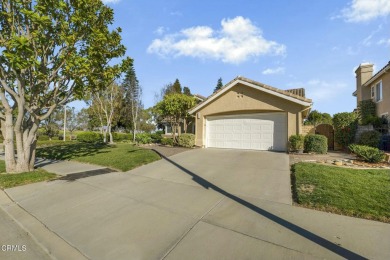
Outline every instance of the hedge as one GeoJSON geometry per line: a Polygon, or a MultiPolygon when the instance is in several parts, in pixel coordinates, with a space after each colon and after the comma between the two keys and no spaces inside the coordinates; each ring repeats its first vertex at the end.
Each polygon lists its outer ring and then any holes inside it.
{"type": "Polygon", "coordinates": [[[289,139],[290,148],[292,151],[296,151],[300,150],[304,148],[304,136],[302,135],[291,135],[289,139]]]}
{"type": "Polygon", "coordinates": [[[161,139],[161,143],[162,145],[166,145],[173,146],[174,145],[174,141],[173,138],[163,138],[161,139]]]}
{"type": "Polygon", "coordinates": [[[77,135],[77,140],[81,142],[92,143],[104,142],[103,141],[103,136],[101,133],[93,132],[82,132],[77,135]]]}
{"type": "Polygon", "coordinates": [[[147,144],[152,143],[152,141],[151,134],[145,133],[137,133],[136,136],[136,142],[140,143],[141,144],[147,144]]]}
{"type": "Polygon", "coordinates": [[[193,134],[181,134],[178,138],[178,142],[179,146],[190,148],[193,148],[191,147],[195,146],[195,135],[193,134]]]}
{"type": "Polygon", "coordinates": [[[132,140],[132,134],[124,133],[113,132],[112,134],[114,142],[115,141],[120,141],[118,142],[122,141],[127,140],[132,140]]]}
{"type": "Polygon", "coordinates": [[[304,148],[307,153],[311,153],[326,154],[328,150],[327,138],[325,136],[316,134],[308,134],[310,135],[306,135],[304,139],[304,148]]]}

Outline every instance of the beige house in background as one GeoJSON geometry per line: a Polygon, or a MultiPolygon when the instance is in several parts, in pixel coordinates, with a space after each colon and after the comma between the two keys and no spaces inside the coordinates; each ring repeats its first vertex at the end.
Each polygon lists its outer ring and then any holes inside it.
{"type": "Polygon", "coordinates": [[[373,64],[366,63],[362,63],[355,71],[356,75],[356,90],[353,94],[357,99],[357,104],[363,100],[367,100],[371,99],[376,103],[377,111],[377,116],[382,117],[382,116],[389,117],[390,115],[390,62],[385,66],[373,76],[373,64]]]}
{"type": "Polygon", "coordinates": [[[237,77],[215,93],[189,111],[195,118],[195,137],[197,146],[222,148],[264,150],[287,151],[288,147],[288,137],[295,134],[302,134],[303,119],[308,115],[312,106],[312,100],[305,97],[304,89],[281,90],[243,77],[237,77]]]}

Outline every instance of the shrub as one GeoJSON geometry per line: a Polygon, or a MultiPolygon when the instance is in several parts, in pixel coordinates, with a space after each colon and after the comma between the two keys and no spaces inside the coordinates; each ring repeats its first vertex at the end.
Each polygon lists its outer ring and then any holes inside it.
{"type": "Polygon", "coordinates": [[[308,134],[310,135],[306,135],[304,139],[304,147],[306,152],[311,153],[326,154],[328,149],[327,140],[327,139],[325,136],[316,134],[308,134]]]}
{"type": "Polygon", "coordinates": [[[335,141],[339,144],[343,146],[344,148],[348,147],[348,145],[354,142],[354,138],[356,133],[357,125],[357,118],[358,118],[357,114],[353,112],[349,113],[348,112],[344,112],[342,113],[338,113],[334,115],[333,119],[333,123],[335,130],[335,141]]]}
{"type": "Polygon", "coordinates": [[[136,136],[136,142],[137,142],[141,144],[147,144],[152,143],[152,141],[151,134],[145,133],[137,133],[136,136]]]}
{"type": "Polygon", "coordinates": [[[181,134],[178,138],[178,142],[179,146],[190,148],[193,148],[191,147],[195,146],[195,135],[193,134],[181,134]]]}
{"type": "Polygon", "coordinates": [[[373,131],[369,131],[363,132],[360,136],[358,143],[359,145],[363,145],[373,147],[378,148],[381,136],[382,135],[378,132],[374,130],[373,131]]]}
{"type": "Polygon", "coordinates": [[[114,141],[118,142],[126,140],[132,140],[132,136],[131,134],[123,133],[114,132],[112,133],[113,139],[114,141]]]}
{"type": "Polygon", "coordinates": [[[38,134],[37,139],[41,141],[45,141],[50,140],[49,136],[45,135],[39,135],[38,134]]]}
{"type": "Polygon", "coordinates": [[[290,147],[291,150],[294,151],[302,150],[304,147],[304,136],[302,135],[291,135],[289,139],[290,147]]]}
{"type": "Polygon", "coordinates": [[[173,138],[162,138],[161,140],[161,144],[164,145],[166,145],[173,146],[174,142],[173,138]]]}
{"type": "Polygon", "coordinates": [[[363,159],[365,161],[375,163],[380,162],[384,160],[385,156],[384,152],[380,151],[378,148],[374,148],[369,146],[353,144],[352,143],[349,147],[350,151],[355,154],[359,157],[363,159]]]}
{"type": "Polygon", "coordinates": [[[77,140],[81,142],[92,143],[104,142],[103,141],[103,136],[101,133],[93,132],[82,132],[77,135],[77,140]]]}
{"type": "Polygon", "coordinates": [[[371,100],[363,100],[358,103],[358,114],[360,121],[361,124],[364,125],[372,124],[376,117],[376,103],[371,100]]]}
{"type": "Polygon", "coordinates": [[[163,138],[161,133],[160,132],[156,132],[156,133],[151,134],[152,142],[155,143],[160,143],[162,139],[163,138]]]}

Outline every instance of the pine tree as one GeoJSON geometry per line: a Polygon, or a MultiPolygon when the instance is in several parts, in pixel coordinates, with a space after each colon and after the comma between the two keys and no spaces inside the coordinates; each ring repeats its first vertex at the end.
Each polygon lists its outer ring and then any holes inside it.
{"type": "Polygon", "coordinates": [[[219,78],[217,82],[217,84],[214,90],[214,94],[216,92],[223,87],[222,78],[219,78]]]}
{"type": "Polygon", "coordinates": [[[180,83],[178,79],[176,79],[172,86],[172,92],[175,93],[182,93],[182,88],[180,83]]]}
{"type": "Polygon", "coordinates": [[[183,94],[187,95],[188,96],[192,96],[190,89],[188,87],[184,87],[183,90],[183,94]]]}
{"type": "Polygon", "coordinates": [[[133,134],[133,141],[135,141],[135,136],[137,128],[137,123],[139,115],[139,112],[142,107],[141,97],[142,95],[142,89],[136,76],[135,70],[132,63],[125,75],[124,80],[122,84],[122,88],[124,95],[124,106],[122,111],[122,115],[123,121],[131,123],[132,130],[133,134]]]}

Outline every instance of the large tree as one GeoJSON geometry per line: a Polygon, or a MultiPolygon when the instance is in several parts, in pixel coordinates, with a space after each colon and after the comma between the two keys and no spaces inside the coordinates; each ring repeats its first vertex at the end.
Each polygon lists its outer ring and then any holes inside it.
{"type": "Polygon", "coordinates": [[[180,123],[184,122],[185,119],[188,115],[188,110],[195,105],[195,99],[196,98],[182,94],[174,93],[165,96],[163,100],[156,104],[155,109],[157,113],[162,119],[170,124],[175,141],[177,140],[176,138],[180,133],[179,131],[180,123]]]}
{"type": "Polygon", "coordinates": [[[65,104],[72,98],[80,98],[85,92],[94,88],[106,87],[105,80],[106,75],[112,75],[111,70],[116,68],[108,65],[110,60],[124,55],[126,49],[121,43],[120,28],[112,30],[108,29],[113,22],[113,10],[103,4],[101,0],[59,0],[55,1],[39,0],[1,0],[0,5],[0,96],[1,103],[0,110],[1,129],[4,137],[6,172],[26,172],[34,169],[37,130],[41,121],[47,119],[56,108],[65,104]]]}
{"type": "Polygon", "coordinates": [[[136,76],[135,70],[132,64],[125,73],[125,77],[122,83],[122,91],[124,95],[124,102],[122,110],[122,117],[124,122],[130,123],[133,136],[133,142],[135,142],[136,133],[137,129],[137,123],[139,119],[140,110],[142,110],[142,99],[141,101],[142,93],[142,89],[136,76]]]}
{"type": "Polygon", "coordinates": [[[91,97],[90,104],[91,110],[95,116],[99,118],[100,125],[102,133],[104,138],[104,142],[107,142],[107,134],[109,137],[109,142],[113,144],[112,127],[119,118],[120,113],[121,102],[122,104],[121,95],[121,90],[117,83],[113,82],[106,88],[99,91],[94,92],[91,97]]]}

